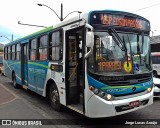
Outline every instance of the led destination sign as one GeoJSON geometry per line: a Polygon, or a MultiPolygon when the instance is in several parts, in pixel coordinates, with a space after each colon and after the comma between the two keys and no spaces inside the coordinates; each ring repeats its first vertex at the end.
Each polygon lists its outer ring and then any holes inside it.
{"type": "Polygon", "coordinates": [[[113,14],[107,13],[94,13],[91,17],[91,24],[94,25],[112,26],[121,27],[126,27],[136,29],[146,30],[148,31],[150,30],[150,26],[148,21],[146,20],[140,19],[137,15],[137,18],[135,15],[135,17],[128,15],[113,14]]]}
{"type": "Polygon", "coordinates": [[[101,24],[107,25],[111,25],[123,27],[130,27],[140,29],[142,29],[142,20],[130,18],[127,18],[123,16],[109,15],[105,14],[101,14],[100,21],[101,19],[101,24]]]}

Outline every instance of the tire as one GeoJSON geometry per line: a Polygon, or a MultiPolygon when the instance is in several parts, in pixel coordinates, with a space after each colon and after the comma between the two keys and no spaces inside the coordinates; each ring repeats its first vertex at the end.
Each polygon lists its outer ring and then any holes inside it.
{"type": "Polygon", "coordinates": [[[14,88],[18,89],[19,87],[19,86],[16,81],[16,78],[15,73],[13,73],[12,78],[14,88]]]}
{"type": "Polygon", "coordinates": [[[52,84],[50,88],[49,99],[50,99],[50,103],[52,108],[57,111],[61,111],[62,106],[60,102],[60,99],[57,87],[55,84],[52,84]]]}
{"type": "Polygon", "coordinates": [[[157,77],[157,71],[154,70],[153,73],[154,76],[157,77]]]}

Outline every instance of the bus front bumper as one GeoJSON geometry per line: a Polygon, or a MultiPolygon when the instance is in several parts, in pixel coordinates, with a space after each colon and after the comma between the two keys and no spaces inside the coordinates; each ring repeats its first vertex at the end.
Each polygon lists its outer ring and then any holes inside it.
{"type": "Polygon", "coordinates": [[[123,114],[131,112],[145,107],[149,105],[153,104],[153,88],[152,91],[149,93],[143,95],[121,100],[109,101],[103,99],[96,95],[94,95],[89,99],[88,103],[86,116],[93,118],[105,117],[109,117],[123,114]],[[133,107],[129,106],[129,104],[135,102],[135,101],[139,101],[140,104],[137,106],[133,107]]]}

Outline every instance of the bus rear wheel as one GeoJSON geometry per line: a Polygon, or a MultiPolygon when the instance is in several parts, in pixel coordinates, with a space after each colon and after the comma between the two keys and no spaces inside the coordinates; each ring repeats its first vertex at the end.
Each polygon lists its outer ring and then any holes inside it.
{"type": "Polygon", "coordinates": [[[13,73],[12,78],[14,88],[17,88],[15,89],[19,88],[19,87],[16,81],[16,77],[15,73],[13,73]]]}
{"type": "Polygon", "coordinates": [[[50,88],[50,95],[49,96],[51,105],[54,110],[59,111],[60,111],[62,106],[60,102],[60,99],[57,87],[55,84],[52,84],[50,88]]]}

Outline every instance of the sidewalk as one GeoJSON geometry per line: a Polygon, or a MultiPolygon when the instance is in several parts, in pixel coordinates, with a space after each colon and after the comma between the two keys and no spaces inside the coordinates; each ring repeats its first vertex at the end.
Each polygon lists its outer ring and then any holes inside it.
{"type": "Polygon", "coordinates": [[[45,119],[45,118],[42,114],[35,110],[36,109],[31,107],[33,106],[31,106],[24,101],[11,91],[2,84],[0,82],[0,119],[45,119]]]}
{"type": "Polygon", "coordinates": [[[2,86],[1,84],[0,86],[0,105],[5,104],[12,101],[16,99],[17,98],[3,87],[2,86]]]}

